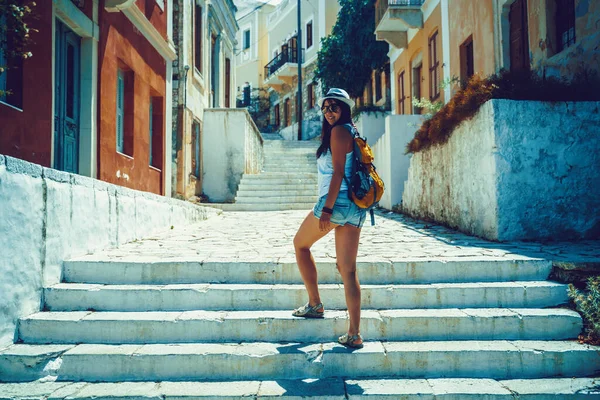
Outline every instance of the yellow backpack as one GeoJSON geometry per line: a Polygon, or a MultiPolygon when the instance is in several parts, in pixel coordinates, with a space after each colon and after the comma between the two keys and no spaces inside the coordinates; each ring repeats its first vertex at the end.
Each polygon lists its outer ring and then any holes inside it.
{"type": "Polygon", "coordinates": [[[373,210],[378,204],[385,190],[384,184],[382,180],[379,176],[373,163],[374,157],[372,150],[368,144],[366,138],[361,137],[355,127],[349,124],[344,125],[354,137],[354,145],[352,161],[352,173],[350,179],[346,179],[349,189],[349,196],[358,207],[369,210],[371,215],[371,224],[374,225],[374,215],[373,210]]]}

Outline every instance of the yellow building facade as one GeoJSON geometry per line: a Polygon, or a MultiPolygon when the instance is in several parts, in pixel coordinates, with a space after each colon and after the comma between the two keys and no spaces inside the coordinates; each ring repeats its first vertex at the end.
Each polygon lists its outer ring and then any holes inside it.
{"type": "Polygon", "coordinates": [[[456,78],[463,81],[474,74],[488,76],[502,70],[533,70],[544,76],[563,77],[569,79],[584,71],[600,73],[600,54],[597,50],[600,40],[600,2],[585,0],[378,0],[376,4],[376,35],[378,40],[385,40],[390,46],[390,75],[392,87],[392,114],[418,114],[424,112],[413,105],[413,99],[448,102],[452,94],[452,86],[439,87],[445,81],[456,78]]]}

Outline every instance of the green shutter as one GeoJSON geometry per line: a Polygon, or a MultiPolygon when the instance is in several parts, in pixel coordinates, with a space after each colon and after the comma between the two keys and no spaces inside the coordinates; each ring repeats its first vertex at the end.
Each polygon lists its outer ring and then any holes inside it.
{"type": "Polygon", "coordinates": [[[122,71],[118,69],[117,90],[117,102],[116,125],[116,131],[117,151],[122,153],[124,150],[124,135],[123,131],[124,119],[124,75],[122,71]]]}

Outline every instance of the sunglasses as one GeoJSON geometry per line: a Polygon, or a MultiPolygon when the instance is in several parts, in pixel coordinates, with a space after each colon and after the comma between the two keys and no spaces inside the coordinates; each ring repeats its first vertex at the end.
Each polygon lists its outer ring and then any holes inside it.
{"type": "Polygon", "coordinates": [[[332,113],[336,113],[340,110],[340,106],[339,106],[336,104],[332,104],[328,106],[324,106],[321,108],[321,112],[325,115],[328,111],[332,113]]]}

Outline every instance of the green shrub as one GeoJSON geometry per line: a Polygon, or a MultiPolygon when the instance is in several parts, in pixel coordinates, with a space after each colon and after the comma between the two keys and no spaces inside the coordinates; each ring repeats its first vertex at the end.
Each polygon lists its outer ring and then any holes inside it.
{"type": "Polygon", "coordinates": [[[574,285],[570,284],[569,287],[569,296],[574,302],[578,311],[581,313],[584,320],[585,328],[585,333],[583,337],[583,340],[590,343],[600,343],[600,277],[589,277],[586,290],[581,291],[576,289],[574,285]]]}
{"type": "Polygon", "coordinates": [[[435,145],[446,143],[453,131],[460,123],[473,117],[482,104],[491,99],[529,100],[554,102],[559,101],[600,101],[600,78],[596,73],[583,69],[571,81],[561,78],[547,78],[541,77],[535,72],[516,72],[504,71],[486,78],[475,75],[438,111],[429,119],[424,122],[406,148],[406,153],[415,153],[435,145]]]}

